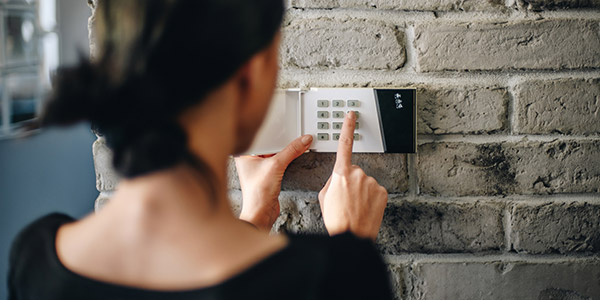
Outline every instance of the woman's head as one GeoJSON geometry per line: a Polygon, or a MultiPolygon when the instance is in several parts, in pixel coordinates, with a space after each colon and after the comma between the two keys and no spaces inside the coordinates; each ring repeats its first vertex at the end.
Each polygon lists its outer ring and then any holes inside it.
{"type": "MultiPolygon", "coordinates": [[[[182,113],[200,104],[207,95],[247,68],[251,68],[253,78],[265,76],[266,83],[252,89],[258,98],[270,97],[274,84],[276,74],[264,68],[250,66],[258,54],[272,58],[273,54],[266,50],[274,47],[283,13],[283,4],[280,0],[99,0],[96,9],[96,59],[92,62],[85,60],[78,67],[58,71],[54,93],[48,102],[43,122],[48,125],[67,124],[82,120],[90,120],[99,134],[105,136],[107,143],[114,153],[114,166],[124,177],[131,177],[166,168],[193,159],[187,147],[187,136],[178,120],[182,113]],[[262,68],[266,74],[257,74],[262,68]]],[[[265,113],[267,102],[261,101],[250,110],[251,116],[242,127],[247,129],[235,151],[242,151],[247,147],[265,113]]]]}

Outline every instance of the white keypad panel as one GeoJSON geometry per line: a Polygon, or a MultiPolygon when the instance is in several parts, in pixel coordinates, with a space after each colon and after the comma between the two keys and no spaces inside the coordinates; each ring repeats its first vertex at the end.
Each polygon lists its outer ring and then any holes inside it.
{"type": "Polygon", "coordinates": [[[310,149],[319,152],[336,152],[344,119],[348,111],[354,111],[357,117],[354,139],[353,152],[384,152],[377,106],[374,91],[370,89],[338,89],[332,88],[322,89],[311,89],[302,93],[302,108],[303,112],[302,125],[303,133],[312,135],[316,138],[310,149]]]}

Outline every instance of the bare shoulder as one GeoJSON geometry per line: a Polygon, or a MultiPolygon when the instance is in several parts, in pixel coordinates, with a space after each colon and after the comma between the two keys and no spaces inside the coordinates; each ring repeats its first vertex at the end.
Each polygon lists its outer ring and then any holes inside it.
{"type": "Polygon", "coordinates": [[[216,225],[219,230],[190,230],[191,226],[181,227],[179,231],[159,229],[152,232],[145,229],[136,229],[134,224],[104,223],[102,219],[96,220],[92,218],[62,226],[58,232],[56,240],[57,253],[61,263],[69,270],[91,280],[138,288],[167,291],[197,289],[218,284],[240,273],[286,247],[288,240],[284,235],[271,235],[256,230],[240,222],[216,225]]]}

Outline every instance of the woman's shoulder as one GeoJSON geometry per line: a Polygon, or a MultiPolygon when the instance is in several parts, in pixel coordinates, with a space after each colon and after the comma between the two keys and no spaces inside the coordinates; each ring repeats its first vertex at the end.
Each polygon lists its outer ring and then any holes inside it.
{"type": "Polygon", "coordinates": [[[34,242],[50,234],[50,235],[54,236],[58,227],[66,223],[73,222],[74,220],[73,218],[67,215],[60,213],[52,213],[41,217],[35,220],[21,230],[15,239],[13,243],[14,246],[18,246],[23,243],[34,242]]]}
{"type": "Polygon", "coordinates": [[[18,265],[20,261],[30,261],[31,258],[37,256],[44,251],[54,250],[54,244],[56,232],[61,225],[74,221],[74,219],[67,215],[59,213],[52,213],[39,218],[34,221],[21,230],[14,240],[11,248],[10,261],[13,266],[18,265]]]}

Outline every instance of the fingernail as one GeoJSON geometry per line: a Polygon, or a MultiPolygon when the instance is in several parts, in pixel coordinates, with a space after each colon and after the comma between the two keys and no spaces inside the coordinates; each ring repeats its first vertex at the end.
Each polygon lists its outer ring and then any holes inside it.
{"type": "Polygon", "coordinates": [[[312,135],[306,135],[302,137],[301,141],[304,145],[308,145],[312,142],[313,138],[312,135]]]}
{"type": "Polygon", "coordinates": [[[355,111],[350,111],[347,113],[347,117],[351,120],[354,120],[356,117],[355,113],[353,112],[355,111]]]}

